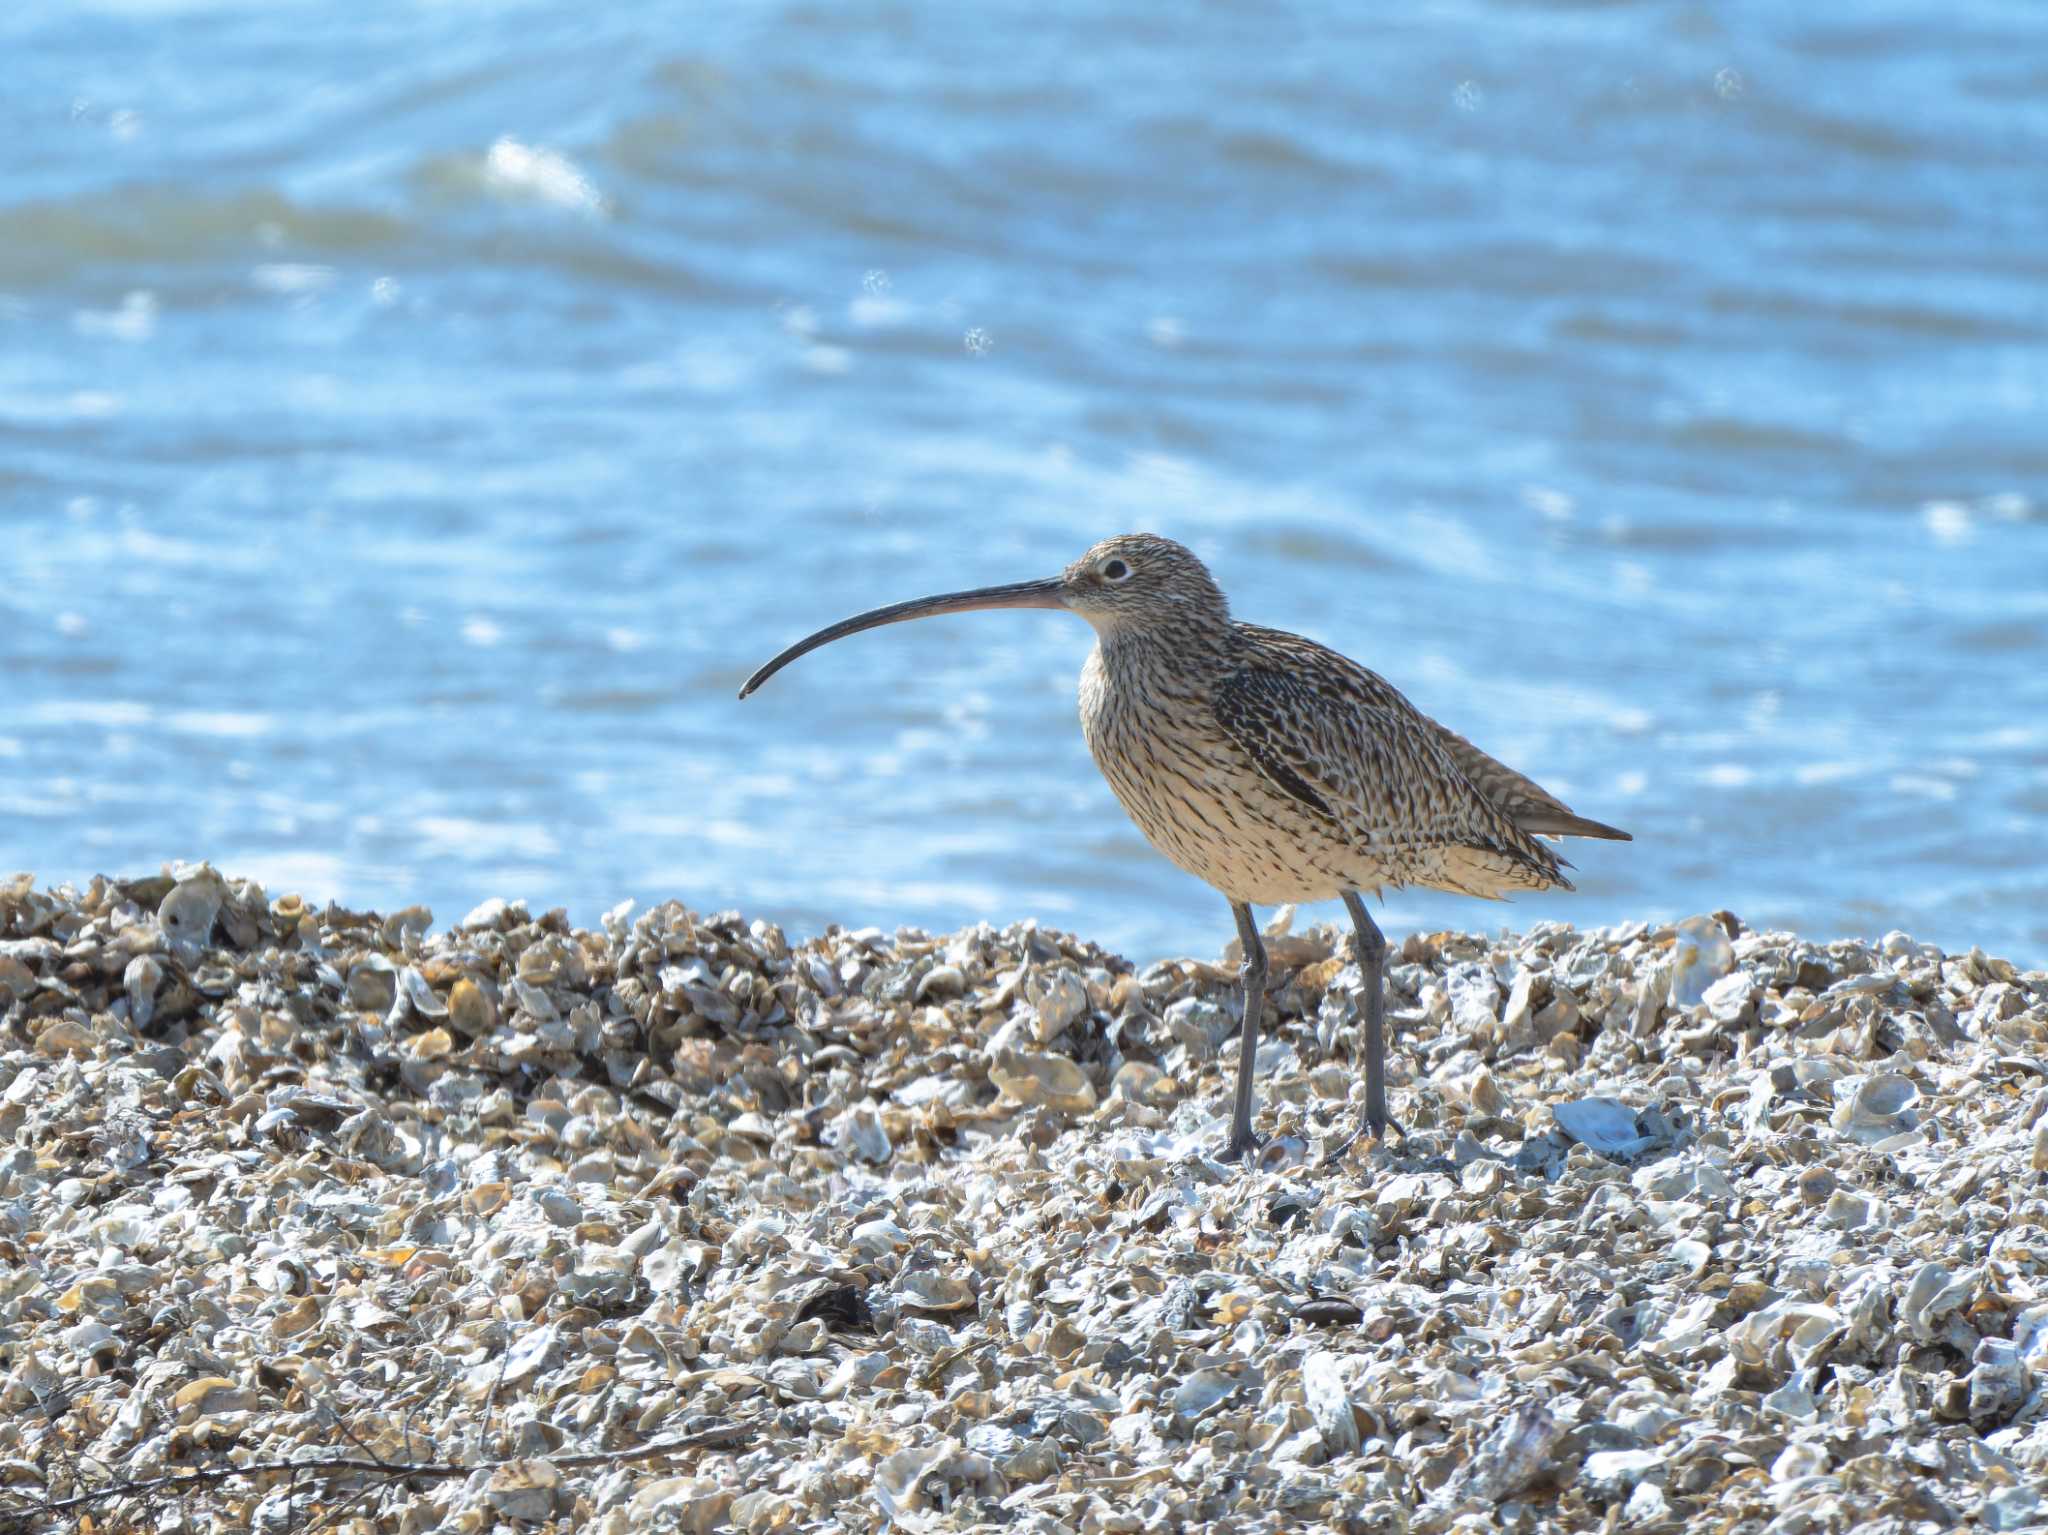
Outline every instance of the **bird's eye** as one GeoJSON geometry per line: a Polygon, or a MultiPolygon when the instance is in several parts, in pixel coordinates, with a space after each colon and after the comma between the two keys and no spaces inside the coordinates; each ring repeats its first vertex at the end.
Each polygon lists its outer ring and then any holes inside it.
{"type": "Polygon", "coordinates": [[[1100,565],[1100,573],[1103,578],[1111,582],[1122,582],[1130,577],[1131,569],[1128,563],[1120,558],[1111,558],[1100,565]]]}

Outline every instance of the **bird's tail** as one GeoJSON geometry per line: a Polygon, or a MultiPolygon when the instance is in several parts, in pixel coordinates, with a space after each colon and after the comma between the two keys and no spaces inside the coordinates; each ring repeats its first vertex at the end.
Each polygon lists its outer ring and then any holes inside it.
{"type": "Polygon", "coordinates": [[[1567,811],[1538,807],[1531,807],[1514,815],[1515,824],[1524,832],[1548,836],[1577,836],[1610,840],[1633,841],[1631,833],[1567,811]]]}

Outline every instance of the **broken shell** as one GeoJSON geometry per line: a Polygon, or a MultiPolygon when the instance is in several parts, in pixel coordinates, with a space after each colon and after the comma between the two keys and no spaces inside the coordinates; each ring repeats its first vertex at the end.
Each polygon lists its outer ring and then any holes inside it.
{"type": "Polygon", "coordinates": [[[1469,1465],[1460,1470],[1459,1489],[1463,1495],[1496,1504],[1527,1490],[1543,1480],[1553,1469],[1556,1452],[1565,1437],[1565,1427],[1541,1404],[1527,1403],[1517,1406],[1477,1445],[1469,1465]]]}
{"type": "Polygon", "coordinates": [[[544,1459],[521,1459],[500,1465],[489,1476],[486,1495],[491,1506],[504,1517],[523,1523],[536,1524],[550,1518],[554,1512],[561,1475],[552,1462],[544,1459]]]}
{"type": "Polygon", "coordinates": [[[131,1022],[139,1029],[146,1029],[154,1015],[156,995],[164,983],[165,973],[162,964],[153,956],[145,954],[130,960],[123,973],[123,988],[129,1004],[131,1022]]]}
{"type": "Polygon", "coordinates": [[[1588,1098],[1553,1105],[1552,1112],[1557,1125],[1569,1137],[1605,1157],[1630,1156],[1650,1148],[1656,1141],[1640,1132],[1635,1110],[1613,1098],[1588,1098]]]}
{"type": "Polygon", "coordinates": [[[1171,1034],[1203,1056],[1210,1055],[1237,1030],[1239,1019],[1237,1013],[1206,997],[1189,996],[1176,1001],[1166,1008],[1163,1021],[1171,1034]]]}
{"type": "Polygon", "coordinates": [[[1008,1098],[1023,1106],[1043,1106],[1067,1113],[1084,1113],[1096,1107],[1096,1090],[1084,1071],[1070,1058],[1055,1054],[1027,1053],[1006,1048],[989,1067],[989,1076],[1008,1098]]]}
{"type": "Polygon", "coordinates": [[[1863,1078],[1842,1080],[1836,1084],[1838,1103],[1831,1120],[1833,1127],[1861,1143],[1872,1146],[1914,1129],[1919,1120],[1913,1106],[1920,1093],[1914,1081],[1899,1073],[1882,1073],[1863,1078]]]}
{"type": "Polygon", "coordinates": [[[475,1039],[489,1032],[495,1025],[496,1017],[494,1008],[480,987],[467,976],[456,981],[450,992],[447,1007],[447,1014],[451,1027],[466,1038],[475,1039]]]}
{"type": "Polygon", "coordinates": [[[1203,1368],[1189,1375],[1172,1393],[1171,1403],[1177,1430],[1184,1433],[1203,1418],[1214,1411],[1237,1392],[1240,1383],[1235,1376],[1216,1368],[1203,1368]]]}
{"type": "Polygon", "coordinates": [[[920,978],[913,997],[919,1003],[961,996],[966,986],[965,975],[959,967],[948,964],[940,964],[933,967],[920,978]]]}
{"type": "Polygon", "coordinates": [[[875,1468],[873,1487],[875,1499],[885,1516],[894,1521],[917,1515],[922,1505],[923,1482],[928,1478],[941,1475],[962,1448],[949,1438],[927,1446],[902,1450],[883,1459],[875,1468]]]}
{"type": "Polygon", "coordinates": [[[1331,1352],[1319,1350],[1308,1355],[1301,1364],[1302,1396],[1326,1450],[1332,1456],[1348,1455],[1358,1448],[1360,1437],[1349,1391],[1349,1372],[1352,1361],[1331,1352]]]}
{"type": "Polygon", "coordinates": [[[203,945],[210,936],[227,892],[225,881],[208,866],[203,864],[182,877],[163,898],[157,910],[157,919],[168,942],[185,945],[203,945]]]}
{"type": "Polygon", "coordinates": [[[1646,1449],[1596,1451],[1586,1456],[1581,1466],[1580,1478],[1589,1493],[1611,1502],[1624,1498],[1646,1479],[1663,1471],[1666,1457],[1662,1452],[1646,1449]]]}
{"type": "Polygon", "coordinates": [[[846,1238],[848,1249],[860,1257],[872,1259],[908,1246],[910,1235],[899,1225],[885,1216],[855,1226],[846,1238]]]}
{"type": "Polygon", "coordinates": [[[2044,1521],[2044,1500],[2037,1489],[2024,1483],[2014,1483],[1992,1491],[1986,1496],[1979,1517],[1986,1529],[2001,1532],[2040,1529],[2044,1521]]]}
{"type": "Polygon", "coordinates": [[[437,1027],[411,1037],[405,1043],[406,1052],[416,1059],[425,1060],[437,1060],[450,1055],[455,1047],[453,1039],[448,1030],[437,1027]]]}
{"type": "Polygon", "coordinates": [[[372,953],[359,956],[349,970],[347,991],[350,1001],[363,1011],[383,1015],[390,1011],[398,995],[398,967],[383,953],[372,953]]]}
{"type": "Polygon", "coordinates": [[[849,1107],[834,1123],[833,1141],[854,1155],[872,1163],[885,1163],[891,1158],[894,1148],[878,1111],[872,1104],[864,1103],[849,1107]]]}
{"type": "Polygon", "coordinates": [[[1977,1345],[1969,1378],[1969,1416],[1972,1423],[1984,1428],[1999,1425],[2012,1418],[2026,1401],[2029,1387],[2028,1370],[2018,1347],[2011,1341],[1985,1337],[1977,1345]]]}
{"type": "Polygon", "coordinates": [[[1033,1037],[1041,1044],[1051,1043],[1088,1010],[1088,997],[1085,982],[1070,969],[1062,967],[1051,971],[1037,970],[1028,976],[1024,984],[1025,995],[1033,1010],[1033,1037]]]}
{"type": "Polygon", "coordinates": [[[975,1291],[968,1281],[954,1274],[922,1269],[903,1273],[892,1290],[904,1308],[937,1313],[957,1311],[975,1304],[975,1291]]]}
{"type": "Polygon", "coordinates": [[[413,1014],[422,1019],[439,1019],[448,1016],[448,1008],[418,969],[408,966],[400,973],[398,989],[413,1014]]]}
{"type": "Polygon", "coordinates": [[[693,1476],[662,1477],[639,1488],[625,1504],[625,1530],[673,1528],[688,1535],[707,1535],[726,1526],[737,1496],[734,1490],[711,1477],[693,1476]]]}
{"type": "Polygon", "coordinates": [[[1675,925],[1676,939],[1669,962],[1669,1002],[1676,1007],[1698,1006],[1704,1002],[1709,987],[1730,973],[1734,965],[1734,949],[1719,918],[1701,915],[1688,918],[1675,925]]]}
{"type": "Polygon", "coordinates": [[[1914,1338],[1930,1343],[1944,1334],[1936,1329],[1939,1323],[1966,1304],[1975,1284],[1974,1273],[1967,1271],[1959,1277],[1940,1262],[1927,1262],[1915,1272],[1899,1302],[1899,1313],[1914,1338]]]}
{"type": "Polygon", "coordinates": [[[1142,1061],[1128,1061],[1118,1068],[1111,1085],[1112,1096],[1140,1103],[1155,1104],[1170,1101],[1176,1090],[1171,1077],[1157,1067],[1142,1061]]]}

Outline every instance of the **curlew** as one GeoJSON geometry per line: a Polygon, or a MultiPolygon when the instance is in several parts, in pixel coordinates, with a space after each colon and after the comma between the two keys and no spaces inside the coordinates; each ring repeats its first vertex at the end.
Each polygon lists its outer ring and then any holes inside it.
{"type": "Polygon", "coordinates": [[[1389,1126],[1385,1082],[1384,939],[1361,896],[1414,885],[1492,899],[1523,890],[1570,889],[1565,862],[1540,839],[1568,835],[1627,840],[1630,834],[1575,814],[1552,794],[1425,715],[1381,677],[1311,639],[1233,620],[1223,592],[1191,551],[1164,537],[1133,533],[1099,542],[1056,577],[917,599],[859,614],[811,634],[766,662],[741,688],[742,700],[788,663],[832,641],[868,628],[937,614],[996,608],[1064,608],[1089,621],[1098,639],[1080,675],[1080,719],[1089,750],[1125,810],[1161,854],[1219,891],[1231,906],[1243,951],[1239,1060],[1226,1160],[1242,1157],[1258,1145],[1252,1129],[1253,1080],[1268,966],[1252,906],[1341,898],[1352,920],[1362,984],[1366,1100],[1361,1130],[1382,1137],[1389,1126]]]}

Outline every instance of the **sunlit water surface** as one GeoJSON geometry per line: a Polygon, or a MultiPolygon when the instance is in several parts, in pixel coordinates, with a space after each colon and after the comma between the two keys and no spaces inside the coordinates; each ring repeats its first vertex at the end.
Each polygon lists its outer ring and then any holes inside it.
{"type": "Polygon", "coordinates": [[[1384,926],[1604,923],[1721,908],[1822,936],[1890,929],[2048,963],[2048,12],[2026,6],[1506,5],[1263,7],[172,4],[0,12],[0,133],[0,861],[55,882],[200,856],[322,901],[431,904],[443,921],[496,894],[592,919],[623,898],[739,908],[795,927],[1045,919],[1145,958],[1218,949],[1231,930],[1222,900],[1148,851],[1093,770],[1072,717],[1087,628],[1054,613],[979,614],[865,635],[806,660],[742,706],[736,684],[785,641],[850,611],[923,592],[1049,574],[1099,535],[1146,527],[1191,543],[1249,618],[1300,629],[1378,669],[1434,714],[1638,841],[1576,846],[1579,888],[1502,907],[1390,892],[1384,926]]]}

